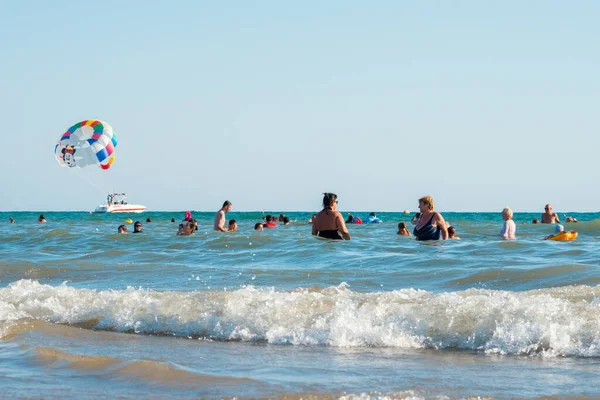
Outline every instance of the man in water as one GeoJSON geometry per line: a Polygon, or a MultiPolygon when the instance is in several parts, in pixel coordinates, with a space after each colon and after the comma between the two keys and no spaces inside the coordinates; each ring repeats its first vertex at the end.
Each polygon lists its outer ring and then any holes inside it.
{"type": "Polygon", "coordinates": [[[545,224],[549,224],[560,223],[560,219],[556,213],[552,212],[552,208],[550,203],[545,206],[545,211],[542,215],[541,220],[541,222],[545,224]]]}
{"type": "Polygon", "coordinates": [[[225,226],[226,217],[226,213],[230,211],[232,208],[232,203],[228,200],[223,203],[223,207],[216,213],[214,220],[214,230],[217,231],[223,232],[227,232],[227,230],[225,226]]]}

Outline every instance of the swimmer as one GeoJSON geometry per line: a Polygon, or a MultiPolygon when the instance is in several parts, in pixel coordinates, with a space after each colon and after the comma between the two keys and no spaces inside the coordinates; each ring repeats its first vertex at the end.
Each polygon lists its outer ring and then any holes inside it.
{"type": "Polygon", "coordinates": [[[173,218],[171,220],[172,223],[176,222],[176,220],[177,219],[173,218]]]}
{"type": "Polygon", "coordinates": [[[228,231],[231,232],[237,231],[238,227],[237,221],[233,219],[229,221],[228,226],[228,231]]]}
{"type": "Polygon", "coordinates": [[[274,222],[274,221],[272,216],[270,215],[266,215],[265,220],[266,221],[263,225],[264,228],[275,228],[279,226],[274,222]]]}
{"type": "Polygon", "coordinates": [[[416,223],[413,233],[417,240],[444,240],[448,239],[448,229],[442,215],[434,210],[434,199],[430,196],[424,196],[418,200],[418,204],[420,215],[416,223]]]}
{"type": "Polygon", "coordinates": [[[400,235],[407,236],[411,236],[411,233],[407,230],[406,225],[404,222],[400,222],[398,225],[398,230],[397,234],[400,235]]]}
{"type": "Polygon", "coordinates": [[[184,219],[182,220],[186,221],[190,221],[192,219],[192,215],[190,211],[186,211],[184,215],[184,219]]]}
{"type": "Polygon", "coordinates": [[[259,222],[257,222],[254,227],[254,230],[258,231],[262,231],[263,229],[263,223],[259,222]]]}
{"type": "Polygon", "coordinates": [[[556,224],[555,231],[550,235],[545,238],[544,239],[544,240],[548,240],[552,238],[558,234],[565,231],[563,225],[559,224],[556,224]]]}
{"type": "Polygon", "coordinates": [[[118,233],[121,234],[127,234],[127,226],[125,225],[120,225],[118,228],[118,233]]]}
{"type": "Polygon", "coordinates": [[[516,227],[515,223],[512,218],[513,218],[513,212],[510,207],[506,207],[502,212],[502,217],[505,222],[501,230],[500,234],[503,238],[508,240],[512,240],[516,239],[516,227]]]}
{"type": "Polygon", "coordinates": [[[11,224],[15,223],[15,219],[12,217],[10,217],[9,220],[11,224]]]}
{"type": "Polygon", "coordinates": [[[45,223],[47,222],[45,218],[44,214],[41,214],[38,219],[37,221],[40,223],[45,223]]]}
{"type": "Polygon", "coordinates": [[[152,222],[151,218],[147,218],[146,221],[146,223],[151,223],[152,222]]]}
{"type": "Polygon", "coordinates": [[[533,219],[532,222],[532,224],[539,224],[540,223],[538,219],[533,219]]]}
{"type": "Polygon", "coordinates": [[[382,220],[377,217],[375,212],[371,212],[366,222],[367,223],[382,223],[382,220]]]}
{"type": "Polygon", "coordinates": [[[137,221],[134,224],[134,228],[133,233],[141,233],[142,231],[142,226],[141,222],[137,221]]]}
{"type": "Polygon", "coordinates": [[[308,224],[312,224],[315,219],[315,218],[317,214],[313,214],[311,218],[308,220],[308,224]]]}
{"type": "Polygon", "coordinates": [[[178,236],[191,235],[197,230],[197,225],[196,221],[192,218],[191,220],[180,223],[178,227],[178,231],[177,234],[178,236]]]}
{"type": "Polygon", "coordinates": [[[542,215],[541,218],[541,222],[544,224],[551,224],[556,223],[560,224],[560,220],[558,216],[555,212],[552,212],[552,208],[550,203],[545,206],[545,211],[542,215]]]}
{"type": "Polygon", "coordinates": [[[231,202],[227,200],[223,204],[222,208],[216,213],[214,220],[213,227],[215,231],[226,232],[225,226],[226,214],[227,212],[231,211],[232,207],[232,203],[231,202]]]}
{"type": "Polygon", "coordinates": [[[289,217],[285,216],[284,216],[282,220],[281,220],[284,226],[290,224],[290,220],[289,217]]]}
{"type": "Polygon", "coordinates": [[[312,235],[328,239],[340,240],[344,239],[349,241],[351,238],[347,229],[341,213],[337,209],[338,200],[337,199],[337,195],[333,193],[324,193],[323,202],[323,210],[316,215],[313,219],[312,231],[312,235]]]}
{"type": "Polygon", "coordinates": [[[461,238],[457,236],[456,235],[456,230],[453,226],[449,226],[447,229],[448,233],[448,239],[461,240],[461,238]]]}

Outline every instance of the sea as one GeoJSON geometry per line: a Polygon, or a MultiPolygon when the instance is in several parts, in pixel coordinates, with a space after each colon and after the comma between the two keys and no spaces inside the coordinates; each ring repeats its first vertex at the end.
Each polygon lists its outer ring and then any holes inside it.
{"type": "MultiPolygon", "coordinates": [[[[499,235],[503,221],[500,213],[443,213],[462,240],[422,242],[396,234],[399,221],[409,222],[411,216],[403,213],[377,213],[383,224],[349,225],[351,241],[333,242],[312,238],[309,212],[286,212],[292,223],[259,232],[252,229],[265,215],[260,212],[230,212],[226,219],[237,219],[239,231],[221,234],[212,230],[213,212],[193,212],[200,229],[192,236],[175,235],[184,211],[121,215],[80,212],[43,212],[48,223],[37,223],[38,212],[0,212],[0,398],[85,398],[146,399],[239,398],[335,399],[600,398],[600,213],[568,213],[580,222],[563,225],[579,234],[573,242],[546,241],[555,226],[530,223],[541,213],[516,213],[517,241],[502,240],[499,235]],[[117,227],[129,218],[143,222],[142,234],[117,234],[117,227]]],[[[365,220],[369,213],[353,213],[365,220]]]]}

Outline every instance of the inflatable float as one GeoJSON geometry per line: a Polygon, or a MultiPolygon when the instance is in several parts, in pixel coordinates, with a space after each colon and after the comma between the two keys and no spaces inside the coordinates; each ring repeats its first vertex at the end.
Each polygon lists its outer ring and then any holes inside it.
{"type": "Polygon", "coordinates": [[[563,231],[556,234],[552,235],[547,238],[547,240],[560,241],[571,241],[577,238],[578,234],[576,231],[563,231]]]}

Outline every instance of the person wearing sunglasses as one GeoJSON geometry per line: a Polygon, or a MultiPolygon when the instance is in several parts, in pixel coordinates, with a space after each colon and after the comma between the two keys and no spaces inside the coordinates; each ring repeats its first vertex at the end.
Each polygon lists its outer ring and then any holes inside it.
{"type": "Polygon", "coordinates": [[[560,220],[557,214],[552,211],[552,207],[550,203],[545,206],[545,211],[542,215],[541,220],[541,222],[545,224],[549,224],[560,223],[560,220]]]}
{"type": "Polygon", "coordinates": [[[312,228],[312,235],[327,239],[340,240],[351,240],[350,236],[345,224],[343,216],[337,209],[338,200],[337,199],[337,195],[333,193],[324,193],[323,202],[323,210],[318,213],[313,219],[312,228]]]}

